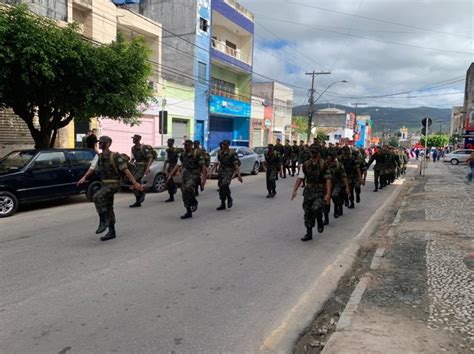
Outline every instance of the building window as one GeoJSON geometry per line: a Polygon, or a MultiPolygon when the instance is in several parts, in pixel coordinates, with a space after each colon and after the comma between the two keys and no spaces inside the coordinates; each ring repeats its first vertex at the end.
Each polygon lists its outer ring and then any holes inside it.
{"type": "Polygon", "coordinates": [[[219,95],[230,98],[232,98],[235,94],[235,84],[222,80],[214,78],[211,78],[211,89],[219,95]]]}
{"type": "Polygon", "coordinates": [[[199,83],[204,84],[206,83],[207,79],[206,70],[207,72],[207,67],[206,63],[200,62],[198,62],[198,77],[199,83]]]}
{"type": "Polygon", "coordinates": [[[200,30],[204,32],[208,32],[209,25],[208,24],[208,20],[201,17],[200,18],[200,30]]]}
{"type": "Polygon", "coordinates": [[[237,48],[236,44],[233,43],[227,40],[226,41],[226,53],[230,55],[235,57],[237,53],[237,48]]]}

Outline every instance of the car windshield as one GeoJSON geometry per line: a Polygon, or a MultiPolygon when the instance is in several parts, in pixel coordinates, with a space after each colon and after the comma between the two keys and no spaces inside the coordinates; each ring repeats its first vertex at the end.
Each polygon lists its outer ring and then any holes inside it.
{"type": "Polygon", "coordinates": [[[31,151],[15,151],[0,159],[0,172],[6,172],[17,169],[21,169],[27,165],[35,155],[35,152],[31,151]]]}
{"type": "Polygon", "coordinates": [[[154,148],[154,149],[156,152],[157,156],[156,160],[160,161],[164,161],[166,157],[166,148],[154,148]]]}
{"type": "Polygon", "coordinates": [[[256,147],[252,149],[254,150],[253,151],[257,154],[263,154],[267,149],[267,147],[256,147]]]}

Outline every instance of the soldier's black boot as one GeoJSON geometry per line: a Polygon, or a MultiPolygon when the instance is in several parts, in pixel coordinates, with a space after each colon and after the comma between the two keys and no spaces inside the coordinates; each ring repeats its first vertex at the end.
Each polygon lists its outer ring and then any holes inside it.
{"type": "Polygon", "coordinates": [[[306,241],[312,240],[312,228],[308,227],[307,226],[307,231],[306,235],[302,238],[301,237],[301,241],[307,242],[306,241]]]}
{"type": "Polygon", "coordinates": [[[196,200],[194,205],[191,206],[190,209],[192,213],[197,211],[198,207],[198,201],[196,200]]]}
{"type": "Polygon", "coordinates": [[[227,201],[227,206],[229,209],[232,208],[233,204],[233,200],[229,195],[227,201]]]}
{"type": "Polygon", "coordinates": [[[141,205],[144,202],[146,194],[144,192],[140,192],[140,195],[138,197],[138,201],[141,205]]]}
{"type": "Polygon", "coordinates": [[[360,203],[360,193],[356,193],[356,202],[359,203],[360,203]]]}
{"type": "Polygon", "coordinates": [[[107,215],[106,213],[101,213],[100,215],[99,213],[100,222],[98,227],[96,231],[96,235],[97,234],[103,233],[106,230],[108,226],[107,215]]]}
{"type": "Polygon", "coordinates": [[[339,213],[338,211],[339,216],[343,216],[343,209],[344,209],[342,204],[340,204],[339,207],[339,213]]]}
{"type": "Polygon", "coordinates": [[[225,200],[221,200],[221,202],[220,206],[215,209],[217,210],[224,210],[226,209],[225,200]]]}
{"type": "Polygon", "coordinates": [[[334,218],[337,218],[335,219],[339,218],[340,214],[339,216],[339,205],[335,204],[334,207],[334,218]]]}
{"type": "Polygon", "coordinates": [[[326,225],[330,224],[329,223],[329,217],[330,209],[330,205],[326,205],[324,208],[324,220],[323,224],[326,225]]]}
{"type": "Polygon", "coordinates": [[[172,202],[174,202],[175,201],[174,196],[175,195],[170,195],[168,199],[164,201],[167,203],[172,202]]]}
{"type": "Polygon", "coordinates": [[[187,207],[189,208],[186,208],[186,212],[182,217],[181,215],[181,219],[185,219],[192,218],[192,213],[191,208],[187,207]]]}
{"type": "Polygon", "coordinates": [[[350,209],[351,209],[355,208],[355,205],[353,200],[351,200],[350,203],[351,204],[347,207],[350,209]]]}
{"type": "Polygon", "coordinates": [[[324,224],[322,214],[321,214],[316,217],[317,223],[317,228],[319,233],[322,233],[324,230],[324,224]]]}
{"type": "Polygon", "coordinates": [[[274,190],[273,188],[272,193],[272,198],[276,196],[277,193],[275,188],[274,190]]]}
{"type": "Polygon", "coordinates": [[[374,188],[373,192],[378,192],[378,185],[379,184],[375,183],[375,190],[374,188]]]}
{"type": "Polygon", "coordinates": [[[266,198],[272,198],[272,190],[268,190],[268,196],[267,194],[266,198]]]}
{"type": "Polygon", "coordinates": [[[105,241],[113,239],[116,237],[115,227],[114,224],[110,224],[108,233],[104,236],[100,238],[101,241],[105,241]]]}
{"type": "Polygon", "coordinates": [[[134,204],[129,205],[130,209],[131,208],[141,207],[140,197],[139,196],[135,196],[136,200],[134,204]]]}

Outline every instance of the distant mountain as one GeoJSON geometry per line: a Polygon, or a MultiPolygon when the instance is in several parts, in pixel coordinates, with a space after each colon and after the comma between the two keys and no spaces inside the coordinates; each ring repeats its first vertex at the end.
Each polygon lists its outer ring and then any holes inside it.
{"type": "MultiPolygon", "coordinates": [[[[370,115],[374,123],[374,133],[382,132],[385,129],[398,130],[404,126],[415,132],[420,129],[421,121],[424,117],[428,117],[432,118],[434,131],[438,132],[441,124],[441,128],[444,133],[449,131],[451,115],[451,109],[447,108],[420,107],[414,108],[370,107],[359,107],[357,115],[370,115]]],[[[293,107],[293,115],[302,116],[306,116],[308,111],[308,105],[293,107]]],[[[348,112],[354,112],[355,108],[341,105],[330,106],[347,111],[348,112]]],[[[317,110],[325,108],[329,108],[327,104],[316,104],[317,110]]]]}

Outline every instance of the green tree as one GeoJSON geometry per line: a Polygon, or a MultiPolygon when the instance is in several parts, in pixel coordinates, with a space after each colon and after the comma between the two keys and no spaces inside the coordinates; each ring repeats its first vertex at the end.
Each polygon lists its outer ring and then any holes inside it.
{"type": "Polygon", "coordinates": [[[308,119],[307,117],[299,116],[293,116],[292,119],[292,130],[300,135],[305,136],[307,135],[308,119]]]}
{"type": "Polygon", "coordinates": [[[316,130],[316,134],[315,138],[320,142],[326,141],[328,135],[324,129],[318,128],[316,130]]]}
{"type": "MultiPolygon", "coordinates": [[[[427,143],[428,143],[428,147],[443,147],[447,145],[449,141],[449,136],[447,135],[429,135],[427,143]]],[[[425,137],[420,138],[420,144],[424,146],[425,146],[425,137]]]]}
{"type": "Polygon", "coordinates": [[[65,28],[61,28],[52,20],[32,14],[24,4],[7,8],[0,8],[0,108],[10,107],[27,125],[35,142],[35,148],[45,148],[52,147],[58,130],[68,125],[73,119],[84,120],[100,116],[132,124],[138,122],[139,113],[138,106],[152,99],[152,91],[149,87],[147,79],[151,73],[151,67],[147,60],[150,52],[142,38],[137,38],[130,42],[125,41],[120,35],[115,42],[105,45],[97,46],[82,38],[77,31],[77,25],[69,25],[65,28]]]}
{"type": "Polygon", "coordinates": [[[390,142],[389,140],[389,145],[396,148],[399,147],[399,142],[397,138],[395,137],[391,137],[390,142]]]}

